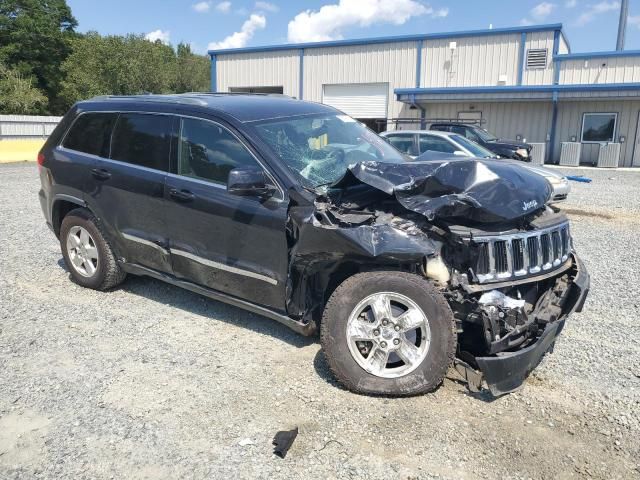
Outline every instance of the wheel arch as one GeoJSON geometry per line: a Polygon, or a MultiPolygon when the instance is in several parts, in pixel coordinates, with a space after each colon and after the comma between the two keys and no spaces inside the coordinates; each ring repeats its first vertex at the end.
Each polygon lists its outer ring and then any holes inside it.
{"type": "Polygon", "coordinates": [[[51,222],[55,234],[59,239],[61,225],[64,218],[68,213],[78,208],[83,208],[90,210],[85,202],[81,199],[70,195],[58,194],[54,199],[51,212],[51,222]]]}

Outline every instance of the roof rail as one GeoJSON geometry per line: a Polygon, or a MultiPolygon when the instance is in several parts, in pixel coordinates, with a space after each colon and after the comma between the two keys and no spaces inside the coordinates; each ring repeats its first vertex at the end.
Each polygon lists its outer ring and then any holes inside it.
{"type": "Polygon", "coordinates": [[[433,118],[423,119],[411,117],[400,117],[396,118],[375,120],[378,125],[387,124],[393,124],[396,126],[404,124],[418,124],[427,125],[437,123],[466,124],[465,125],[481,126],[488,121],[485,119],[474,119],[440,118],[433,118]]]}

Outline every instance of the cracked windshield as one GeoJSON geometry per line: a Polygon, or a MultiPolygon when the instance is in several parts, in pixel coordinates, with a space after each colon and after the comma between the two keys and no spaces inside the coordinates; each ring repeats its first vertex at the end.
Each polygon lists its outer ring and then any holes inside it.
{"type": "Polygon", "coordinates": [[[329,185],[343,177],[349,167],[360,162],[372,161],[394,163],[403,163],[405,159],[402,154],[361,123],[346,115],[324,115],[263,122],[256,125],[259,134],[285,163],[291,169],[302,177],[306,184],[314,188],[329,185]]]}

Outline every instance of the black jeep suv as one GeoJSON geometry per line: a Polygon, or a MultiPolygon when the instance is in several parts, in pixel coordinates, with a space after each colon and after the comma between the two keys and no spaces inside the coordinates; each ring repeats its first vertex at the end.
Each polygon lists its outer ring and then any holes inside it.
{"type": "Polygon", "coordinates": [[[530,162],[532,146],[529,144],[515,140],[511,140],[499,139],[484,129],[474,125],[453,123],[435,123],[430,126],[430,130],[451,132],[459,134],[480,145],[499,156],[505,158],[509,158],[526,162],[530,162]]]}
{"type": "Polygon", "coordinates": [[[494,160],[457,159],[408,163],[396,149],[358,122],[328,106],[291,99],[251,95],[189,94],[160,96],[102,97],[79,103],[67,113],[39,155],[41,189],[38,195],[48,224],[59,239],[64,260],[75,283],[102,291],[116,286],[129,274],[150,276],[277,320],[305,335],[318,331],[330,369],[343,384],[354,391],[375,394],[407,395],[434,390],[453,364],[475,390],[486,383],[495,395],[515,390],[553,345],[569,314],[582,308],[590,279],[573,250],[567,218],[546,206],[552,189],[543,177],[494,160]]]}

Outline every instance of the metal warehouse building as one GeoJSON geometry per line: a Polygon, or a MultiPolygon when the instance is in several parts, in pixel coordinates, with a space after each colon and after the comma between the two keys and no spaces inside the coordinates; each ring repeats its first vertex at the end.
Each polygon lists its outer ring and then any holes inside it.
{"type": "Polygon", "coordinates": [[[638,119],[640,112],[640,51],[572,53],[561,24],[524,27],[297,44],[210,51],[212,91],[229,92],[281,93],[297,98],[330,104],[377,130],[425,128],[434,119],[456,119],[481,122],[484,128],[503,138],[523,139],[536,145],[537,155],[548,163],[583,164],[605,166],[640,166],[638,119]]]}

